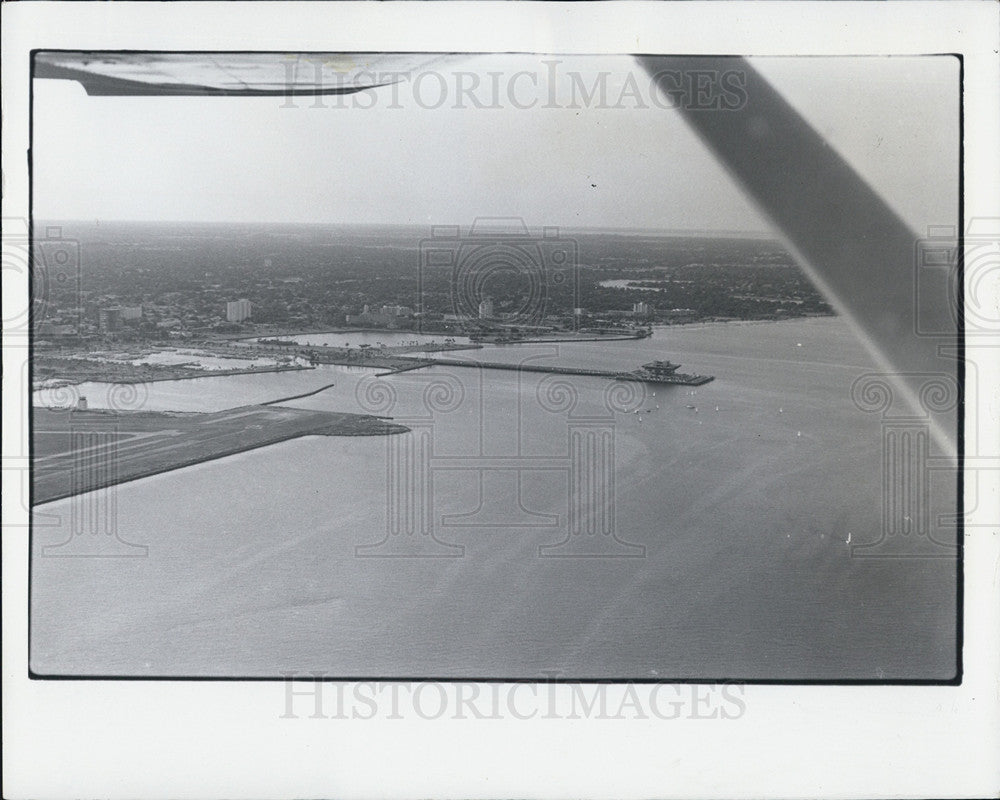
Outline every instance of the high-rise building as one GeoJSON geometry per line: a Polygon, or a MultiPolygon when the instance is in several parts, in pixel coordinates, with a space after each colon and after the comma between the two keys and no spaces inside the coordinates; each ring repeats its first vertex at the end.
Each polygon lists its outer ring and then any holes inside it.
{"type": "Polygon", "coordinates": [[[479,318],[484,319],[494,318],[494,309],[492,299],[486,298],[480,302],[478,310],[479,318]]]}
{"type": "Polygon", "coordinates": [[[141,319],[143,315],[143,310],[141,305],[137,306],[131,307],[121,307],[121,319],[127,321],[141,319]]]}
{"type": "Polygon", "coordinates": [[[99,310],[98,315],[98,322],[100,330],[104,332],[114,332],[119,330],[122,317],[122,309],[119,307],[107,307],[99,310]]]}
{"type": "Polygon", "coordinates": [[[649,304],[642,301],[634,302],[632,310],[634,316],[649,316],[651,313],[651,308],[649,304]]]}
{"type": "Polygon", "coordinates": [[[238,299],[240,300],[227,302],[226,313],[226,319],[230,322],[242,322],[252,316],[252,303],[246,299],[238,299]]]}

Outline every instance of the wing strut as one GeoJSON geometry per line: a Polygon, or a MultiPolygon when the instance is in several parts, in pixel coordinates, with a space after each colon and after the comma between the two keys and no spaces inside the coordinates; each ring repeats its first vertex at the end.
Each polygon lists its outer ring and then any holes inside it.
{"type": "MultiPolygon", "coordinates": [[[[928,379],[944,375],[955,381],[960,303],[950,297],[944,280],[930,287],[934,294],[916,293],[918,237],[840,155],[823,139],[745,59],[728,57],[636,56],[667,98],[677,93],[678,77],[695,70],[745,72],[747,104],[735,110],[700,109],[678,104],[678,110],[782,235],[794,256],[830,302],[856,326],[865,344],[914,410],[920,409],[919,396],[928,379]],[[918,330],[934,331],[938,336],[921,335],[918,330]]],[[[955,450],[957,432],[934,424],[935,439],[951,453],[955,450]]]]}

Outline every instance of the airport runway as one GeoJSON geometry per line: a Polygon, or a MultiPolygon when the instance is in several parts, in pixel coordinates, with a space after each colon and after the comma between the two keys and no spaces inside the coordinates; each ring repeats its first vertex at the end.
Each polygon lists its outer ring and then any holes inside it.
{"type": "Polygon", "coordinates": [[[35,408],[33,412],[33,505],[211,460],[303,436],[314,435],[365,436],[405,432],[409,429],[373,416],[255,404],[213,413],[75,411],[35,408]]]}

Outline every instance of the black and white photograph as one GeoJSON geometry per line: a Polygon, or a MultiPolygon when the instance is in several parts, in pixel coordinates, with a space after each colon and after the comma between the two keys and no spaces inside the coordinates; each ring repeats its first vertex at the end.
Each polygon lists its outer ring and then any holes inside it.
{"type": "Polygon", "coordinates": [[[937,345],[959,347],[947,284],[958,231],[959,61],[953,57],[778,59],[537,55],[122,53],[37,52],[34,65],[34,222],[43,273],[34,284],[31,666],[36,675],[277,677],[291,670],[363,677],[641,679],[954,680],[957,676],[957,351],[938,358],[937,345]],[[914,285],[888,284],[872,258],[911,258],[926,257],[914,285]],[[880,167],[888,196],[875,194],[828,140],[880,167]],[[891,363],[899,346],[901,363],[926,368],[913,374],[916,407],[877,359],[891,363]],[[749,193],[760,191],[807,260],[801,266],[749,193]],[[767,194],[774,183],[801,187],[803,198],[767,194]],[[869,236],[842,241],[858,221],[869,236]]]}
{"type": "MultiPolygon", "coordinates": [[[[5,539],[15,511],[22,599],[20,677],[39,691],[173,691],[266,690],[268,720],[288,728],[318,719],[505,720],[710,720],[734,735],[766,692],[960,692],[968,685],[967,621],[985,619],[967,591],[996,592],[968,573],[976,538],[996,534],[995,345],[1000,214],[967,201],[970,153],[970,64],[956,48],[810,50],[593,44],[592,39],[485,46],[397,43],[358,30],[323,47],[205,36],[53,37],[20,52],[28,153],[23,214],[4,199],[4,272],[16,273],[24,302],[4,300],[4,422],[20,413],[21,441],[5,440],[5,539]]],[[[269,796],[376,796],[380,784],[347,783],[269,796]]],[[[488,788],[438,790],[419,782],[419,796],[497,796],[488,788]]],[[[642,780],[618,796],[652,796],[642,780]]],[[[912,796],[886,782],[878,796],[912,796]]],[[[762,783],[753,796],[782,794],[762,783]]]]}

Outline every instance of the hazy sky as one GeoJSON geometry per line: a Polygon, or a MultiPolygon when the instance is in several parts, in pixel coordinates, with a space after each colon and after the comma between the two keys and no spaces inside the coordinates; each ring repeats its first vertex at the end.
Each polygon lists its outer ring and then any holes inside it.
{"type": "MultiPolygon", "coordinates": [[[[40,219],[88,219],[465,224],[480,216],[523,217],[529,226],[614,227],[764,231],[769,227],[674,110],[658,107],[650,95],[649,80],[629,57],[561,57],[554,67],[545,56],[472,56],[433,75],[339,100],[298,98],[290,109],[284,98],[182,98],[88,97],[74,81],[35,80],[34,156],[35,212],[40,219]],[[599,72],[607,72],[607,100],[584,100],[580,85],[589,91],[599,72]],[[458,71],[477,74],[481,83],[470,95],[460,96],[457,81],[467,88],[477,79],[455,77],[458,71]],[[474,108],[474,99],[500,108],[474,108]]],[[[957,199],[958,63],[954,58],[755,58],[753,63],[918,232],[930,225],[954,224],[957,199]]]]}

